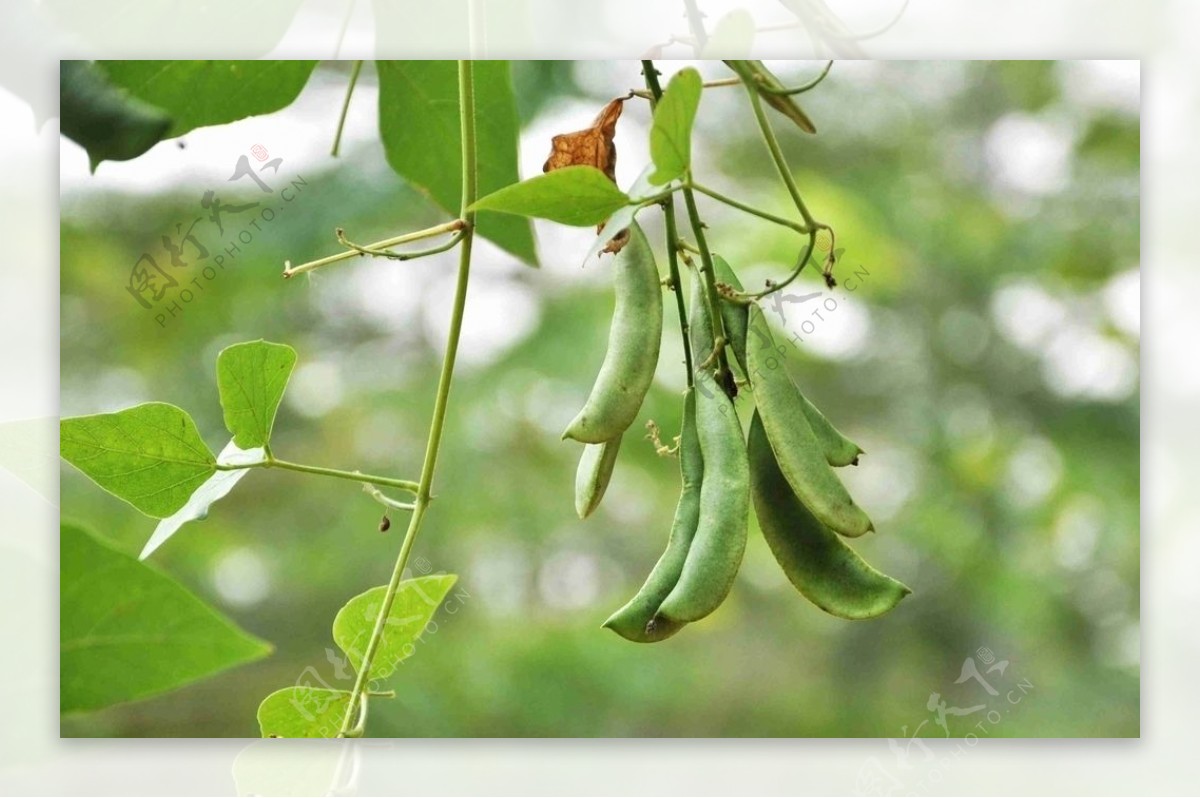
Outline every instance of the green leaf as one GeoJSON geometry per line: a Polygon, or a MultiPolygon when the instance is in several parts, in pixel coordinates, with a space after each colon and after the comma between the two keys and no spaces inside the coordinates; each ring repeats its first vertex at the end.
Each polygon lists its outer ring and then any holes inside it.
{"type": "Polygon", "coordinates": [[[167,136],[176,137],[198,127],[227,123],[247,117],[277,111],[292,103],[306,84],[317,62],[296,60],[167,60],[98,61],[113,83],[126,89],[136,97],[167,112],[174,119],[167,136]]]}
{"type": "MultiPolygon", "coordinates": [[[[399,663],[414,653],[414,644],[457,579],[456,575],[440,574],[403,581],[398,588],[379,647],[374,658],[369,677],[373,680],[386,678],[394,672],[399,663]]],[[[370,638],[386,592],[386,585],[366,591],[352,599],[340,610],[334,620],[333,631],[335,642],[346,654],[356,671],[361,668],[364,651],[370,638]]]]}
{"type": "MultiPolygon", "coordinates": [[[[169,539],[186,523],[205,519],[212,504],[225,497],[233,488],[251,469],[244,467],[231,470],[218,470],[193,492],[184,506],[172,515],[160,521],[139,556],[139,560],[144,560],[169,539]]],[[[247,466],[261,464],[265,457],[265,451],[260,447],[249,450],[241,450],[232,440],[218,456],[217,461],[220,465],[247,466]]]]}
{"type": "Polygon", "coordinates": [[[673,187],[672,183],[656,188],[650,184],[650,176],[655,168],[654,164],[648,164],[627,191],[631,204],[626,205],[614,213],[598,233],[581,263],[585,267],[595,258],[600,256],[610,241],[632,225],[636,216],[645,206],[640,204],[655,195],[673,187]]]}
{"type": "Polygon", "coordinates": [[[262,737],[301,738],[332,738],[338,735],[352,694],[346,691],[312,687],[307,685],[297,685],[273,692],[262,701],[256,713],[262,737]]]}
{"type": "Polygon", "coordinates": [[[660,185],[683,176],[690,165],[691,149],[691,134],[701,95],[703,82],[699,73],[693,68],[686,68],[676,73],[670,81],[655,109],[650,136],[650,153],[657,170],[649,178],[651,183],[660,185]]]}
{"type": "Polygon", "coordinates": [[[60,539],[60,702],[62,712],[95,710],[122,702],[149,697],[193,682],[235,666],[262,658],[271,651],[270,645],[244,632],[173,579],[75,525],[62,524],[60,539]]]}
{"type": "Polygon", "coordinates": [[[234,443],[243,450],[268,445],[276,413],[297,357],[295,351],[289,346],[259,340],[233,345],[221,351],[217,360],[217,379],[226,427],[234,435],[234,443]]]}
{"type": "Polygon", "coordinates": [[[193,492],[216,471],[214,457],[201,438],[191,417],[178,407],[163,403],[147,403],[114,413],[67,418],[60,422],[60,455],[106,490],[151,517],[165,518],[184,506],[193,492]]]}
{"type": "MultiPolygon", "coordinates": [[[[436,60],[428,61],[376,61],[379,83],[380,132],[388,162],[406,181],[426,192],[440,207],[457,216],[461,208],[461,132],[459,114],[457,65],[455,61],[436,60]]],[[[519,181],[518,150],[519,123],[508,61],[475,61],[473,65],[476,114],[476,141],[478,160],[478,190],[483,195],[519,181]]],[[[530,265],[538,265],[532,231],[528,220],[484,213],[477,220],[477,232],[530,265]]]]}
{"type": "Polygon", "coordinates": [[[561,168],[503,188],[478,200],[472,207],[481,210],[493,210],[505,213],[542,218],[573,226],[593,226],[604,222],[615,212],[630,203],[630,198],[613,184],[603,173],[594,167],[579,165],[561,168]]]}
{"type": "Polygon", "coordinates": [[[93,62],[63,60],[60,67],[60,131],[87,150],[92,171],[104,160],[127,160],[139,156],[165,137],[173,121],[166,113],[130,95],[110,82],[108,78],[93,62]]]}

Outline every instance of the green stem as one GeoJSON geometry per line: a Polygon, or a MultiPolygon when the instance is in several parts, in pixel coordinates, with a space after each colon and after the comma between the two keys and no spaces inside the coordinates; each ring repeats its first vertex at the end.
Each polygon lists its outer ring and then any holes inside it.
{"type": "Polygon", "coordinates": [[[419,486],[416,482],[367,474],[357,471],[348,471],[301,464],[272,457],[260,462],[243,465],[228,465],[218,464],[214,467],[220,471],[232,471],[250,468],[275,468],[342,479],[356,482],[366,485],[386,486],[416,493],[419,486]]]}
{"type": "Polygon", "coordinates": [[[774,223],[794,230],[800,233],[805,234],[809,232],[808,228],[803,225],[743,203],[706,186],[699,184],[693,180],[690,184],[691,188],[711,198],[736,209],[774,223]]]}
{"type": "Polygon", "coordinates": [[[453,233],[464,228],[464,219],[456,219],[439,225],[387,239],[354,249],[352,249],[296,266],[285,262],[284,279],[331,264],[361,256],[366,249],[369,255],[371,250],[384,250],[398,245],[428,238],[447,233],[453,233]]]}
{"type": "Polygon", "coordinates": [[[385,495],[375,486],[368,484],[363,484],[364,491],[378,502],[388,508],[405,512],[412,511],[416,508],[414,503],[407,503],[399,502],[385,495]]]}
{"type": "MultiPolygon", "coordinates": [[[[670,277],[675,295],[684,348],[687,384],[690,388],[693,384],[693,356],[690,343],[690,332],[678,262],[678,253],[679,241],[674,210],[674,201],[673,194],[669,194],[662,202],[667,234],[667,253],[670,277]]],[[[657,74],[652,61],[643,61],[643,70],[647,86],[651,94],[651,109],[655,106],[662,93],[657,74]]]]}
{"type": "Polygon", "coordinates": [[[375,248],[369,245],[365,246],[354,243],[345,238],[344,232],[340,227],[336,232],[336,236],[339,243],[358,254],[401,261],[417,259],[447,251],[455,247],[460,241],[462,237],[461,228],[453,233],[446,242],[429,248],[399,253],[385,249],[375,248]]]}
{"type": "Polygon", "coordinates": [[[450,328],[435,401],[422,471],[411,518],[358,672],[339,736],[343,737],[351,731],[358,714],[357,709],[369,681],[369,675],[375,657],[411,551],[432,497],[431,489],[440,447],[464,314],[471,262],[475,215],[469,208],[477,198],[477,179],[473,66],[471,60],[458,61],[458,74],[463,174],[461,219],[465,222],[450,328]]]}
{"type": "Polygon", "coordinates": [[[808,82],[796,87],[775,87],[759,84],[759,89],[770,94],[781,96],[791,96],[809,91],[821,83],[829,73],[835,61],[830,60],[818,76],[808,82]]]}
{"type": "Polygon", "coordinates": [[[355,60],[353,65],[346,93],[341,110],[331,151],[331,157],[338,157],[342,136],[350,102],[363,64],[363,60],[355,60]]]}
{"type": "MultiPolygon", "coordinates": [[[[720,310],[720,300],[716,287],[716,281],[711,252],[707,242],[703,223],[700,218],[693,191],[685,186],[683,193],[691,227],[699,250],[702,264],[701,270],[703,277],[709,315],[714,335],[714,349],[718,365],[715,376],[718,384],[723,386],[728,393],[734,384],[725,349],[725,345],[728,340],[720,310]]],[[[690,183],[690,172],[687,179],[690,183]]]]}
{"type": "Polygon", "coordinates": [[[809,229],[828,227],[816,221],[808,210],[800,194],[778,141],[765,114],[760,97],[754,86],[747,84],[747,90],[756,120],[776,168],[794,203],[809,229]]]}
{"type": "Polygon", "coordinates": [[[772,284],[762,292],[748,293],[742,293],[737,296],[744,300],[757,300],[786,287],[794,281],[805,267],[812,254],[816,240],[816,231],[810,231],[807,245],[790,275],[780,283],[772,284]]]}

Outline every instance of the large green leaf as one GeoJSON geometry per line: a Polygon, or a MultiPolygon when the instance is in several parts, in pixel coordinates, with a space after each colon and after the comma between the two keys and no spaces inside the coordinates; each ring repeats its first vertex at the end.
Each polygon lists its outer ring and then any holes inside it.
{"type": "Polygon", "coordinates": [[[257,712],[262,737],[301,738],[332,738],[337,736],[345,716],[351,693],[347,691],[313,687],[306,685],[298,685],[275,691],[262,701],[257,712]]]}
{"type": "MultiPolygon", "coordinates": [[[[379,647],[373,661],[370,673],[371,680],[386,678],[394,672],[399,663],[414,653],[414,645],[446,595],[457,580],[456,575],[438,574],[403,581],[398,588],[379,647]]],[[[333,631],[335,642],[345,653],[356,670],[361,668],[365,649],[382,606],[386,585],[366,591],[352,599],[340,610],[334,620],[333,631]]]]}
{"type": "Polygon", "coordinates": [[[126,89],[135,96],[167,112],[173,120],[168,136],[178,136],[198,127],[227,123],[250,116],[278,111],[293,102],[307,82],[317,62],[313,60],[177,60],[163,61],[143,60],[99,61],[113,83],[126,89]]]}
{"type": "Polygon", "coordinates": [[[650,136],[650,146],[651,158],[657,169],[649,178],[651,183],[661,185],[683,176],[690,165],[692,129],[700,100],[703,82],[699,73],[693,68],[685,68],[673,76],[655,109],[650,136]]]}
{"type": "MultiPolygon", "coordinates": [[[[380,131],[388,162],[405,180],[425,191],[440,207],[457,216],[461,207],[461,134],[459,114],[457,66],[455,61],[437,60],[429,61],[376,61],[380,87],[380,131]]],[[[519,124],[508,61],[475,61],[474,68],[478,189],[481,196],[518,181],[518,148],[519,124]]],[[[480,234],[529,264],[536,265],[536,254],[531,227],[526,219],[484,213],[476,220],[480,234]]]]}
{"type": "Polygon", "coordinates": [[[478,200],[473,207],[482,210],[493,210],[505,213],[542,218],[573,226],[590,226],[602,223],[614,213],[630,203],[630,198],[618,188],[599,170],[590,166],[577,165],[564,167],[503,188],[478,200]]]}
{"type": "Polygon", "coordinates": [[[289,346],[260,340],[232,345],[218,354],[217,365],[218,388],[226,426],[233,435],[234,442],[240,449],[250,449],[268,444],[277,410],[296,360],[296,351],[289,346]]]}
{"type": "Polygon", "coordinates": [[[93,171],[103,160],[129,160],[144,153],[165,136],[173,121],[166,113],[130,95],[110,82],[107,77],[93,62],[63,60],[60,67],[60,132],[86,148],[93,171]]]}
{"type": "Polygon", "coordinates": [[[60,455],[107,491],[126,501],[150,517],[165,518],[184,506],[193,492],[215,472],[215,458],[201,438],[191,417],[178,407],[163,403],[147,403],[113,413],[67,418],[60,422],[60,455]]]}
{"type": "Polygon", "coordinates": [[[148,697],[198,680],[234,666],[265,657],[272,647],[243,631],[168,576],[121,551],[78,526],[62,524],[60,539],[60,705],[63,712],[95,710],[122,702],[148,697]]]}

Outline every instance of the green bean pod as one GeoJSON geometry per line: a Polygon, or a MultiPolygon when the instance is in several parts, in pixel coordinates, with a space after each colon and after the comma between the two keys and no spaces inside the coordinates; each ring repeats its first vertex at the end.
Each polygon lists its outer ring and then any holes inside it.
{"type": "Polygon", "coordinates": [[[662,297],[660,279],[651,247],[639,226],[633,223],[630,227],[630,240],[614,258],[615,307],[606,355],[592,391],[583,408],[564,432],[563,437],[586,443],[598,444],[614,439],[624,432],[635,420],[652,381],[658,360],[662,333],[662,297]]]}
{"type": "Polygon", "coordinates": [[[835,467],[857,465],[859,456],[864,453],[860,447],[841,433],[821,412],[816,406],[811,403],[803,393],[797,389],[805,416],[818,440],[828,464],[835,467]]]}
{"type": "MultiPolygon", "coordinates": [[[[857,464],[859,456],[863,453],[860,447],[837,430],[819,410],[800,392],[805,414],[824,451],[828,464],[837,467],[857,464]]],[[[749,306],[722,299],[720,306],[726,332],[739,365],[746,371],[747,367],[746,352],[749,321],[749,306]]],[[[742,285],[728,263],[718,256],[713,257],[715,272],[718,282],[726,284],[740,293],[743,289],[742,285]]]]}
{"type": "Polygon", "coordinates": [[[907,586],[871,567],[834,533],[818,521],[796,496],[780,468],[769,442],[760,417],[756,411],[751,422],[748,445],[753,502],[764,537],[787,577],[803,596],[827,613],[850,620],[874,618],[889,611],[912,592],[907,586]]]}
{"type": "Polygon", "coordinates": [[[700,514],[700,496],[704,467],[696,425],[695,393],[690,388],[685,398],[684,413],[680,439],[679,454],[682,487],[666,549],[635,596],[607,619],[604,625],[629,641],[647,643],[663,641],[678,632],[686,624],[655,616],[662,602],[677,584],[696,531],[700,514]]]}
{"type": "Polygon", "coordinates": [[[756,338],[756,344],[747,349],[749,375],[754,382],[755,401],[768,439],[784,474],[796,495],[821,522],[840,534],[852,537],[859,536],[873,529],[870,519],[855,503],[842,483],[827,462],[825,451],[808,419],[800,393],[790,379],[774,346],[773,339],[761,310],[753,308],[750,314],[750,328],[756,338]]]}
{"type": "Polygon", "coordinates": [[[703,275],[698,270],[692,275],[690,305],[688,318],[689,338],[697,371],[711,355],[715,346],[713,327],[709,316],[706,291],[703,275]]]}
{"type": "MultiPolygon", "coordinates": [[[[726,334],[737,361],[745,372],[746,366],[746,351],[749,305],[735,302],[722,298],[719,304],[726,334]]],[[[736,291],[742,291],[743,287],[733,270],[723,258],[713,255],[714,274],[717,282],[727,284],[736,291]]]]}
{"type": "Polygon", "coordinates": [[[580,519],[586,519],[599,505],[609,484],[623,436],[599,444],[586,444],[577,469],[575,485],[575,508],[580,519]]]}
{"type": "Polygon", "coordinates": [[[714,611],[728,595],[740,566],[746,544],[749,506],[749,470],[745,442],[733,404],[707,370],[699,370],[695,377],[697,431],[704,464],[704,477],[700,492],[700,512],[698,526],[678,582],[658,609],[658,618],[676,622],[691,622],[699,620],[714,611]]]}

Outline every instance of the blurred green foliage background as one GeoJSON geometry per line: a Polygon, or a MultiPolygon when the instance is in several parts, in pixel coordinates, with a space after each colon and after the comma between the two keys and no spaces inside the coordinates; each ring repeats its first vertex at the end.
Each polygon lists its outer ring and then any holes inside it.
{"type": "MultiPolygon", "coordinates": [[[[880,531],[854,545],[871,563],[908,583],[915,593],[884,619],[853,623],[822,615],[787,584],[754,525],[744,567],[729,601],[718,613],[662,645],[634,646],[599,626],[637,588],[664,546],[678,490],[677,464],[629,435],[602,509],[585,523],[575,519],[571,492],[579,448],[558,436],[588,391],[605,347],[611,302],[605,262],[579,269],[591,232],[538,224],[542,269],[527,269],[488,245],[480,248],[433,504],[413,567],[460,574],[450,608],[393,680],[397,699],[372,703],[371,736],[944,736],[927,704],[934,692],[949,706],[1003,712],[989,736],[1137,736],[1139,729],[1139,413],[1138,394],[1139,124],[1136,93],[1121,95],[1103,65],[1042,62],[841,63],[803,102],[821,132],[807,137],[773,117],[810,208],[839,232],[841,287],[767,313],[793,341],[788,367],[810,397],[869,453],[844,477],[880,531]],[[984,674],[999,696],[960,676],[967,657],[986,665],[987,648],[1008,665],[984,674]]],[[[273,184],[304,180],[285,207],[162,325],[125,292],[130,267],[148,250],[168,269],[159,241],[204,213],[198,199],[211,188],[232,204],[261,199],[249,182],[225,183],[232,162],[254,142],[230,126],[233,142],[215,162],[167,142],[154,152],[192,166],[189,178],[124,188],[64,181],[61,241],[62,415],[109,411],[150,399],[176,403],[192,414],[214,452],[226,443],[215,384],[214,357],[227,344],[261,337],[294,345],[301,359],[276,423],[275,452],[295,461],[416,478],[445,337],[454,256],[407,263],[357,261],[284,283],[281,266],[335,252],[334,226],[363,242],[436,223],[445,217],[386,168],[374,128],[369,68],[355,99],[361,131],[340,159],[288,160],[288,153],[327,148],[348,65],[323,65],[294,108],[258,121],[285,160],[273,184]]],[[[278,650],[268,659],[158,698],[62,721],[64,736],[258,736],[254,710],[266,693],[299,680],[348,687],[328,655],[332,617],[347,599],[388,579],[404,523],[378,533],[380,508],[349,482],[259,471],[153,556],[157,563],[278,650]]],[[[513,67],[524,125],[523,176],[538,173],[551,134],[585,127],[603,102],[641,84],[637,62],[517,62],[513,67]]],[[[706,91],[696,137],[697,178],[781,214],[789,211],[740,90],[706,91]]],[[[712,244],[750,285],[787,272],[799,245],[795,235],[703,201],[712,244]]],[[[61,510],[136,552],[155,524],[63,466],[61,510]]],[[[642,413],[675,434],[684,377],[677,322],[669,302],[659,377],[642,413]]],[[[631,100],[617,138],[623,185],[643,166],[648,109],[631,100]]],[[[212,254],[245,225],[231,214],[224,238],[202,222],[212,254]]],[[[961,738],[986,716],[949,717],[948,735],[961,738]]],[[[786,78],[802,80],[820,64],[771,64],[786,78]]],[[[644,224],[661,251],[661,214],[645,212],[644,224]]],[[[824,290],[806,275],[793,298],[824,290]]],[[[705,76],[725,77],[723,65],[707,62],[705,76]]]]}

